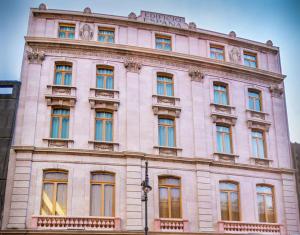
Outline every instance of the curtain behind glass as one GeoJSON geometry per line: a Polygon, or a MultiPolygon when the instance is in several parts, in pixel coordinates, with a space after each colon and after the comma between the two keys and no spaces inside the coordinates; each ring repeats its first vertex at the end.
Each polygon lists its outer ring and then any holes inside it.
{"type": "Polygon", "coordinates": [[[67,73],[65,74],[64,85],[71,85],[72,74],[71,73],[67,73]]]}
{"type": "Polygon", "coordinates": [[[63,118],[62,121],[62,129],[61,138],[68,138],[69,128],[69,118],[63,118]]]}
{"type": "Polygon", "coordinates": [[[52,215],[54,207],[52,200],[53,200],[54,186],[52,183],[44,183],[43,186],[42,197],[41,214],[42,215],[52,215]]]}
{"type": "Polygon", "coordinates": [[[56,72],[55,80],[54,84],[56,85],[60,85],[62,82],[62,73],[60,72],[56,72]]]}
{"type": "Polygon", "coordinates": [[[110,185],[105,185],[104,188],[104,216],[112,217],[113,215],[113,194],[114,186],[110,185]]]}
{"type": "Polygon", "coordinates": [[[221,192],[220,194],[221,210],[221,219],[224,220],[229,220],[228,202],[228,193],[226,192],[221,192]]]}
{"type": "Polygon", "coordinates": [[[110,121],[106,121],[106,141],[112,141],[112,134],[113,136],[112,129],[112,122],[110,121]]]}
{"type": "Polygon", "coordinates": [[[57,188],[56,203],[56,208],[55,215],[66,215],[67,203],[67,185],[65,184],[57,184],[57,188]]]}
{"type": "Polygon", "coordinates": [[[102,132],[103,124],[102,120],[96,120],[96,129],[95,133],[96,131],[95,136],[96,140],[101,141],[103,140],[102,132]]]}
{"type": "Polygon", "coordinates": [[[159,126],[159,144],[160,146],[164,146],[166,145],[166,141],[165,128],[164,126],[159,126]]]}
{"type": "Polygon", "coordinates": [[[168,190],[169,189],[160,187],[159,190],[159,212],[160,218],[168,218],[169,216],[168,199],[168,190]]]}
{"type": "Polygon", "coordinates": [[[106,82],[106,89],[113,89],[113,77],[109,76],[108,75],[106,82]]]}
{"type": "Polygon", "coordinates": [[[174,128],[172,127],[168,127],[168,146],[170,147],[174,147],[175,145],[175,141],[174,128]]]}
{"type": "Polygon", "coordinates": [[[91,216],[100,216],[101,214],[101,204],[102,198],[101,189],[101,185],[96,185],[96,184],[91,186],[91,206],[90,210],[91,216]]]}
{"type": "Polygon", "coordinates": [[[59,118],[57,117],[52,117],[52,123],[51,134],[51,138],[59,138],[59,118]]]}
{"type": "Polygon", "coordinates": [[[258,208],[259,218],[259,222],[266,222],[265,216],[264,201],[263,196],[261,195],[257,195],[258,208]]]}
{"type": "Polygon", "coordinates": [[[231,220],[234,221],[238,221],[239,219],[239,206],[238,197],[238,193],[234,192],[232,192],[230,193],[231,201],[231,220]]]}
{"type": "Polygon", "coordinates": [[[102,75],[98,75],[97,78],[97,85],[96,83],[97,87],[98,88],[104,88],[104,77],[102,75]]]}
{"type": "Polygon", "coordinates": [[[180,212],[180,189],[176,188],[172,188],[171,191],[171,218],[179,218],[181,217],[180,212]]]}

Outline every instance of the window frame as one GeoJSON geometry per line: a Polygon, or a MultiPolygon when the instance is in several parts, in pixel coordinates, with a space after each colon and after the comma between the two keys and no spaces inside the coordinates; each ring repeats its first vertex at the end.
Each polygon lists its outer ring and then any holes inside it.
{"type": "Polygon", "coordinates": [[[108,216],[104,216],[105,205],[104,203],[105,197],[104,199],[105,192],[104,187],[105,189],[105,185],[113,185],[113,200],[112,213],[112,217],[115,217],[116,201],[116,175],[114,172],[102,171],[94,171],[90,173],[90,208],[89,206],[90,214],[91,217],[92,196],[92,185],[101,185],[101,194],[100,217],[110,217],[108,216]],[[102,174],[111,175],[114,177],[114,181],[113,182],[103,181],[93,181],[92,179],[92,175],[94,174],[102,174]]]}
{"type": "Polygon", "coordinates": [[[161,175],[159,176],[158,177],[158,198],[159,214],[159,218],[166,219],[181,219],[182,217],[182,188],[181,177],[170,175],[161,175]],[[172,188],[176,188],[179,189],[180,195],[179,193],[180,197],[179,203],[180,203],[179,209],[180,217],[170,217],[172,216],[171,199],[171,190],[172,188]],[[161,217],[160,214],[160,188],[167,188],[168,192],[168,217],[161,217]],[[164,179],[165,178],[173,178],[179,180],[179,186],[170,185],[166,184],[160,184],[160,179],[164,179]]]}
{"type": "Polygon", "coordinates": [[[267,154],[266,136],[266,135],[265,131],[258,129],[251,129],[251,145],[252,149],[251,149],[253,157],[255,158],[264,159],[268,159],[267,154]],[[258,132],[262,134],[263,148],[264,148],[263,150],[264,154],[264,158],[261,158],[259,155],[259,145],[257,139],[258,139],[256,136],[255,140],[256,138],[256,143],[258,151],[258,156],[254,156],[253,151],[253,139],[254,137],[252,136],[253,132],[258,132]]]}
{"type": "Polygon", "coordinates": [[[262,91],[257,89],[250,88],[249,87],[247,91],[248,99],[248,109],[252,111],[259,112],[263,112],[262,96],[262,91]],[[254,109],[251,109],[250,106],[250,100],[253,99],[254,99],[255,102],[257,99],[253,97],[252,96],[251,98],[249,93],[253,92],[251,93],[257,93],[259,95],[259,99],[258,99],[260,103],[260,110],[256,110],[255,107],[256,106],[254,101],[254,109]]]}
{"type": "MultiPolygon", "coordinates": [[[[219,183],[219,197],[221,193],[222,192],[226,192],[228,197],[228,206],[227,211],[228,209],[229,220],[223,220],[222,217],[222,212],[221,215],[221,220],[224,221],[241,221],[241,210],[240,193],[240,186],[239,182],[238,182],[231,180],[220,180],[219,183]],[[231,195],[231,192],[237,192],[238,198],[238,220],[232,220],[232,214],[231,201],[231,197],[228,196],[231,195]],[[223,183],[235,184],[237,186],[237,190],[225,190],[221,189],[220,185],[223,183]]],[[[220,199],[220,212],[222,211],[221,204],[221,196],[220,199]]]]}
{"type": "Polygon", "coordinates": [[[274,186],[270,184],[266,184],[262,183],[263,184],[256,184],[256,199],[258,214],[258,218],[259,222],[266,223],[277,223],[277,215],[275,199],[275,191],[274,186]],[[272,203],[274,214],[274,222],[269,222],[268,219],[268,214],[266,213],[267,209],[266,211],[265,195],[271,195],[272,197],[272,203]],[[264,212],[265,221],[260,221],[259,211],[258,200],[258,195],[263,195],[264,201],[264,208],[265,214],[264,212]],[[257,192],[257,187],[259,187],[259,186],[271,188],[272,193],[261,193],[257,192]]]}
{"type": "Polygon", "coordinates": [[[209,45],[209,58],[213,60],[224,61],[225,61],[225,46],[223,45],[211,43],[209,45]],[[224,52],[222,53],[213,52],[213,53],[215,57],[213,59],[211,56],[212,50],[211,50],[212,48],[216,49],[220,49],[224,52]],[[223,59],[219,59],[218,60],[217,55],[221,54],[223,57],[223,59]]]}
{"type": "MultiPolygon", "coordinates": [[[[229,92],[229,85],[226,83],[215,81],[213,83],[213,103],[219,105],[229,106],[230,105],[229,92]],[[214,97],[215,99],[215,86],[220,86],[225,87],[226,92],[225,92],[227,100],[227,104],[224,104],[216,103],[214,97]]],[[[221,91],[217,90],[217,91],[219,95],[219,99],[220,97],[220,95],[221,91]]]]}
{"type": "Polygon", "coordinates": [[[95,120],[94,137],[95,141],[106,142],[113,142],[114,138],[114,132],[113,134],[114,127],[114,123],[113,118],[114,120],[114,115],[112,111],[108,110],[104,110],[100,109],[101,110],[95,110],[95,120]],[[96,126],[97,120],[102,120],[102,121],[104,120],[105,121],[105,125],[102,126],[102,136],[104,136],[105,138],[105,140],[97,140],[96,137],[96,126]],[[107,120],[111,120],[112,126],[112,139],[111,141],[107,141],[106,139],[106,122],[107,120]],[[97,117],[97,113],[108,113],[112,115],[112,117],[110,118],[99,118],[97,117]]]}
{"type": "Polygon", "coordinates": [[[47,215],[48,216],[60,216],[55,214],[56,212],[57,191],[57,185],[60,184],[66,184],[67,188],[66,193],[66,206],[65,217],[68,213],[67,214],[68,206],[68,183],[69,173],[67,170],[59,169],[45,169],[43,170],[42,179],[42,188],[41,192],[40,211],[40,215],[44,215],[42,213],[43,200],[44,186],[45,183],[50,184],[50,183],[54,185],[53,190],[53,195],[52,202],[53,206],[52,213],[47,215]],[[46,180],[44,176],[45,174],[46,173],[65,173],[67,177],[67,180],[63,180],[51,179],[46,180]],[[55,201],[54,199],[55,197],[55,201]]]}
{"type": "Polygon", "coordinates": [[[166,51],[171,51],[173,50],[172,43],[172,36],[170,35],[163,34],[157,33],[156,32],[154,36],[155,40],[155,49],[166,51]],[[162,46],[162,48],[157,48],[157,39],[166,39],[170,40],[170,49],[165,49],[166,47],[164,46],[168,43],[161,42],[162,46]]]}
{"type": "MultiPolygon", "coordinates": [[[[226,154],[233,154],[233,147],[232,130],[232,126],[228,125],[229,124],[220,123],[216,123],[216,139],[217,153],[226,154]],[[227,134],[229,134],[230,142],[230,153],[224,152],[226,151],[220,152],[218,150],[218,140],[217,142],[218,134],[219,132],[217,127],[219,126],[221,127],[225,127],[229,129],[229,133],[227,134]]],[[[221,132],[222,134],[222,143],[223,149],[224,151],[224,147],[225,139],[223,134],[226,132],[221,132]]]]}
{"type": "Polygon", "coordinates": [[[69,139],[70,133],[70,108],[62,107],[53,107],[51,110],[51,114],[50,131],[50,137],[56,139],[60,139],[65,140],[69,139]],[[62,138],[62,121],[64,117],[65,117],[67,116],[69,121],[68,125],[68,137],[66,138],[62,138]],[[52,137],[53,125],[53,119],[54,117],[58,117],[59,119],[59,124],[58,137],[52,137]],[[68,115],[57,114],[53,114],[54,109],[55,110],[67,110],[69,111],[68,115]]]}
{"type": "Polygon", "coordinates": [[[156,89],[157,95],[162,96],[170,97],[174,97],[175,92],[174,91],[174,78],[173,74],[166,73],[162,72],[157,72],[156,77],[156,89]],[[164,94],[162,95],[163,94],[158,94],[157,89],[158,91],[158,86],[159,82],[161,84],[163,84],[164,88],[164,94]],[[172,86],[172,96],[168,96],[167,93],[167,84],[171,84],[172,86]],[[172,80],[172,82],[163,81],[162,83],[162,81],[158,81],[158,77],[163,77],[168,78],[172,80]]]}
{"type": "Polygon", "coordinates": [[[116,42],[116,38],[115,40],[116,35],[116,31],[114,27],[108,27],[98,26],[97,29],[97,42],[104,43],[108,43],[115,44],[116,42]],[[99,30],[100,32],[101,30],[104,31],[108,31],[113,32],[113,42],[109,42],[108,39],[109,36],[108,36],[104,34],[100,34],[99,30]],[[103,41],[99,41],[99,36],[101,35],[106,39],[103,41]]]}
{"type": "Polygon", "coordinates": [[[63,39],[68,39],[73,40],[75,39],[76,31],[76,24],[74,23],[70,23],[60,22],[62,23],[58,23],[58,38],[63,39]],[[61,30],[60,28],[61,26],[68,27],[73,27],[74,29],[73,34],[74,32],[74,38],[71,38],[69,37],[70,31],[65,30],[61,30]],[[67,37],[60,37],[60,32],[65,32],[66,36],[67,37]]]}
{"type": "Polygon", "coordinates": [[[162,146],[161,144],[160,146],[159,131],[159,125],[160,127],[159,119],[166,119],[171,120],[173,121],[173,125],[172,126],[167,124],[162,126],[166,126],[173,127],[174,131],[174,145],[173,147],[176,147],[176,121],[174,117],[167,116],[161,115],[163,116],[158,116],[158,145],[159,147],[163,147],[172,148],[171,146],[168,145],[168,140],[169,140],[168,136],[168,132],[167,130],[169,129],[166,129],[165,134],[166,134],[166,138],[165,141],[166,145],[162,146]]]}
{"type": "Polygon", "coordinates": [[[54,70],[54,77],[53,84],[56,86],[65,86],[69,87],[72,86],[73,74],[73,64],[72,62],[62,61],[57,61],[56,63],[55,61],[54,67],[55,65],[54,70]],[[61,84],[55,84],[56,76],[57,71],[62,73],[62,79],[61,84]],[[71,74],[71,81],[69,85],[65,85],[64,83],[65,79],[65,75],[67,74],[71,74]],[[71,70],[70,71],[66,70],[57,70],[57,66],[70,66],[71,68],[71,70]]]}
{"type": "Polygon", "coordinates": [[[115,80],[114,82],[115,74],[114,68],[113,66],[105,65],[97,65],[96,67],[96,86],[94,86],[98,89],[109,90],[114,90],[115,80]],[[110,89],[106,88],[107,77],[110,75],[98,73],[98,69],[102,69],[111,70],[112,72],[112,89],[110,89]],[[104,83],[103,81],[104,87],[105,88],[98,88],[97,85],[97,79],[98,79],[97,77],[100,76],[101,74],[104,78],[104,83]]]}
{"type": "Polygon", "coordinates": [[[245,50],[243,52],[243,65],[251,68],[258,68],[258,54],[257,52],[253,52],[245,50]],[[245,64],[245,61],[251,62],[255,62],[256,66],[255,67],[251,67],[251,66],[245,64]],[[255,57],[255,60],[249,59],[245,59],[245,55],[251,56],[255,57]]]}

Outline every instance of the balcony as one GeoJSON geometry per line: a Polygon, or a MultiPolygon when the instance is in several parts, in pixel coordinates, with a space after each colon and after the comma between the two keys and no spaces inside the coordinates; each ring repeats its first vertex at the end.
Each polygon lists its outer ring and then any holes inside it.
{"type": "Polygon", "coordinates": [[[243,234],[243,233],[247,234],[251,233],[252,234],[271,234],[275,235],[276,234],[281,235],[285,234],[284,231],[283,226],[279,224],[273,223],[249,223],[234,221],[220,221],[218,224],[219,232],[222,233],[232,233],[243,234]]]}
{"type": "Polygon", "coordinates": [[[155,231],[172,232],[188,232],[188,220],[181,219],[165,218],[161,218],[159,219],[155,219],[154,223],[154,227],[155,231]]]}
{"type": "Polygon", "coordinates": [[[87,230],[120,230],[120,219],[113,217],[79,217],[59,216],[32,216],[32,228],[45,229],[66,229],[87,230]]]}

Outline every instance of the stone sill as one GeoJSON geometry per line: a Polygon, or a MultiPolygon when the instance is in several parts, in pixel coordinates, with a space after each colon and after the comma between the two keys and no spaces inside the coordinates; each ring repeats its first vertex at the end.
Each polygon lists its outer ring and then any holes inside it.
{"type": "Polygon", "coordinates": [[[230,153],[226,153],[214,152],[213,155],[214,155],[214,159],[217,161],[227,162],[236,163],[236,160],[239,156],[235,154],[230,153]]]}
{"type": "Polygon", "coordinates": [[[93,145],[94,150],[109,151],[118,151],[119,143],[115,142],[101,141],[94,140],[90,140],[89,142],[88,140],[88,143],[93,145]]]}
{"type": "Polygon", "coordinates": [[[113,111],[117,111],[119,106],[120,101],[117,99],[111,98],[107,98],[101,97],[103,98],[93,97],[89,97],[89,102],[90,104],[92,109],[107,109],[113,111]]]}
{"type": "Polygon", "coordinates": [[[270,166],[273,161],[273,160],[265,158],[264,159],[255,157],[251,157],[250,159],[251,163],[255,165],[262,166],[270,167],[270,166]]]}
{"type": "Polygon", "coordinates": [[[230,115],[233,114],[234,110],[235,112],[235,107],[230,105],[226,105],[214,103],[212,103],[209,105],[213,108],[212,112],[217,112],[226,113],[230,115]]]}
{"type": "Polygon", "coordinates": [[[92,96],[96,98],[101,97],[104,99],[114,99],[114,100],[119,98],[119,90],[110,89],[98,88],[90,88],[91,94],[90,92],[91,96],[92,96]]]}
{"type": "Polygon", "coordinates": [[[72,89],[76,90],[77,88],[75,86],[61,85],[47,85],[47,88],[63,88],[72,89]]]}
{"type": "Polygon", "coordinates": [[[158,150],[158,154],[161,155],[174,156],[178,156],[180,152],[181,154],[182,148],[175,147],[161,146],[154,146],[154,149],[158,150]]]}
{"type": "Polygon", "coordinates": [[[67,148],[71,147],[69,145],[74,143],[74,140],[70,139],[66,139],[54,138],[43,138],[43,141],[47,141],[48,143],[48,147],[54,147],[63,148],[67,148]]]}

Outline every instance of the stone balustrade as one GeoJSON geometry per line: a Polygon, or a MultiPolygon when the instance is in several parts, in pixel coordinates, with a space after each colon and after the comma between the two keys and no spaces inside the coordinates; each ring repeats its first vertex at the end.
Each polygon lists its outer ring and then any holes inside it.
{"type": "Polygon", "coordinates": [[[32,219],[32,228],[49,229],[75,229],[98,230],[120,230],[120,220],[119,218],[109,217],[80,217],[58,216],[33,216],[32,219]]]}
{"type": "Polygon", "coordinates": [[[262,234],[260,233],[267,234],[276,234],[281,235],[285,234],[282,225],[274,223],[249,223],[234,221],[221,221],[217,224],[219,224],[219,232],[238,233],[253,233],[262,234]]]}
{"type": "Polygon", "coordinates": [[[155,230],[158,231],[163,231],[180,232],[187,232],[188,230],[188,220],[181,219],[165,218],[161,218],[159,219],[155,219],[154,224],[155,230]]]}

